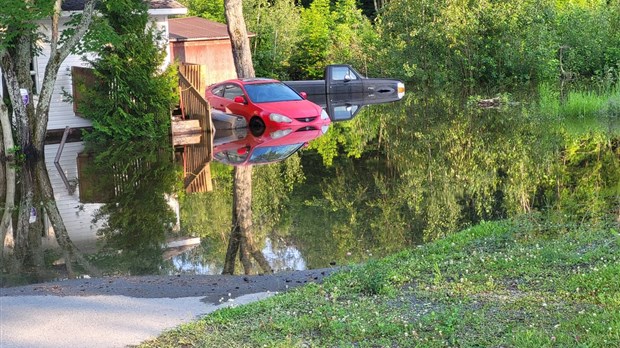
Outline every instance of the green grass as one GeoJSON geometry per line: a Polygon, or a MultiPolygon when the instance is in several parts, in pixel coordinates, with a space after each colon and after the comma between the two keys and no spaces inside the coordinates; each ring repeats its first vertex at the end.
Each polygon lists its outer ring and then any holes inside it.
{"type": "Polygon", "coordinates": [[[614,86],[602,92],[586,91],[571,91],[567,92],[565,97],[560,97],[560,93],[549,85],[543,84],[539,88],[540,100],[538,104],[538,111],[542,115],[551,118],[560,119],[564,129],[568,134],[577,135],[577,136],[591,132],[595,130],[617,132],[620,126],[620,86],[614,86]]]}
{"type": "Polygon", "coordinates": [[[249,305],[218,311],[198,321],[173,330],[152,341],[143,343],[143,347],[467,347],[620,347],[620,237],[616,221],[595,225],[581,225],[552,223],[536,214],[513,220],[484,223],[436,242],[336,273],[320,285],[310,285],[249,305]]]}

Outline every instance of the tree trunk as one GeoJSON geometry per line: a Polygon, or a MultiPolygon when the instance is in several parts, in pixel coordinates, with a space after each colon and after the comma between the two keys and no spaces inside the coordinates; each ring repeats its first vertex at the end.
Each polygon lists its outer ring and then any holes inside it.
{"type": "MultiPolygon", "coordinates": [[[[8,89],[8,95],[11,101],[11,105],[14,113],[16,122],[15,127],[16,131],[17,143],[20,147],[21,151],[25,151],[30,143],[30,138],[28,126],[28,108],[23,104],[20,92],[20,88],[27,88],[27,86],[23,86],[19,77],[24,75],[18,70],[24,70],[19,68],[19,64],[26,64],[29,75],[30,71],[30,61],[24,62],[16,61],[12,55],[5,51],[5,54],[0,59],[0,67],[2,70],[8,89]]],[[[18,59],[24,55],[14,54],[18,59]]],[[[32,85],[30,80],[30,89],[32,85]]],[[[3,125],[3,134],[5,131],[3,125]]]]}
{"type": "Polygon", "coordinates": [[[14,150],[14,142],[12,129],[10,120],[10,116],[8,112],[8,109],[3,100],[0,100],[0,126],[2,129],[2,144],[3,148],[1,154],[4,155],[0,157],[8,159],[13,156],[8,152],[14,150]]]}
{"type": "Polygon", "coordinates": [[[243,15],[242,4],[242,0],[225,0],[225,14],[228,28],[228,32],[231,39],[233,57],[238,78],[251,78],[255,77],[255,72],[253,66],[250,47],[250,43],[248,38],[247,31],[243,15]]]}
{"type": "MultiPolygon", "coordinates": [[[[264,271],[271,273],[271,269],[261,252],[254,247],[252,229],[252,166],[237,166],[234,170],[233,203],[233,224],[223,274],[234,274],[234,264],[235,254],[239,253],[240,260],[247,275],[251,272],[251,256],[256,260],[264,271]]],[[[232,51],[238,78],[251,78],[255,76],[251,55],[250,44],[244,19],[241,0],[225,0],[225,14],[232,47],[232,51]]]]}
{"type": "Polygon", "coordinates": [[[234,274],[235,264],[235,260],[237,253],[243,266],[245,274],[250,274],[252,269],[251,258],[256,259],[263,273],[272,273],[273,271],[261,251],[256,248],[253,236],[251,200],[252,201],[252,166],[237,166],[234,171],[233,202],[233,226],[231,233],[224,266],[223,274],[234,274]]]}

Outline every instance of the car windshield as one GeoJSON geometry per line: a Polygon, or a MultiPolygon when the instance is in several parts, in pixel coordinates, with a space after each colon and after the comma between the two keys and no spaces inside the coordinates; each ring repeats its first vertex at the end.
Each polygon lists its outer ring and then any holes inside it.
{"type": "Polygon", "coordinates": [[[249,161],[251,163],[258,164],[284,160],[285,159],[298,150],[305,144],[303,143],[297,143],[299,144],[294,144],[278,146],[262,147],[256,148],[253,152],[249,161]]]}
{"type": "Polygon", "coordinates": [[[297,93],[285,84],[276,82],[270,82],[272,83],[250,84],[245,85],[246,91],[251,101],[255,103],[279,102],[284,101],[298,101],[302,99],[297,93]]]}

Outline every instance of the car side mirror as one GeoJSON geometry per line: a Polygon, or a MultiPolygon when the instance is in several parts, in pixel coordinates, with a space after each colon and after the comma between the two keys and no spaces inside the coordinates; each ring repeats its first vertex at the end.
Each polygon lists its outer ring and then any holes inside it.
{"type": "Polygon", "coordinates": [[[307,93],[305,92],[301,92],[299,93],[300,95],[303,99],[307,99],[307,93]]]}
{"type": "Polygon", "coordinates": [[[241,156],[246,155],[248,153],[249,149],[249,145],[247,145],[238,149],[237,150],[237,154],[241,156]]]}
{"type": "Polygon", "coordinates": [[[344,81],[347,82],[352,80],[351,76],[348,72],[344,77],[344,81]]]}
{"type": "Polygon", "coordinates": [[[233,100],[233,102],[238,103],[245,104],[246,102],[245,98],[242,96],[235,96],[233,100]]]}

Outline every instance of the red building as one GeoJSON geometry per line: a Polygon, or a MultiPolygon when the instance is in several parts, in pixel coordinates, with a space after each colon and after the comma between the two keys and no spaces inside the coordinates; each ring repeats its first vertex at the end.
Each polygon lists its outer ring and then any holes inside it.
{"type": "MultiPolygon", "coordinates": [[[[197,17],[187,17],[185,18],[174,18],[169,19],[169,36],[171,60],[183,63],[188,63],[204,65],[206,69],[204,85],[209,85],[213,83],[237,77],[232,54],[231,43],[226,25],[197,17]]],[[[251,37],[255,34],[249,34],[251,37]]]]}

